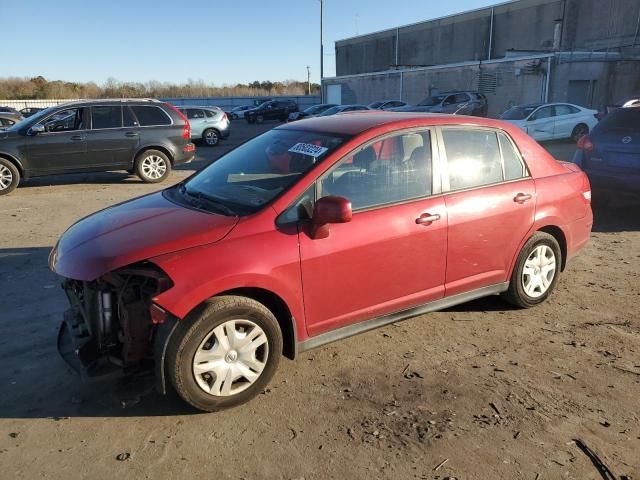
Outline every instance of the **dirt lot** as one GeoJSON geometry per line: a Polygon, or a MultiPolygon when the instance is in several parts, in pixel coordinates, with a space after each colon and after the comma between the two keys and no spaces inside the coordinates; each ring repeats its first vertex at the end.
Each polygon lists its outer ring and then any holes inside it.
{"type": "MultiPolygon", "coordinates": [[[[36,179],[0,201],[0,375],[0,478],[206,478],[345,479],[349,478],[440,479],[605,479],[572,440],[581,438],[620,478],[640,479],[640,323],[637,307],[640,296],[640,217],[637,206],[614,205],[610,211],[596,210],[595,232],[589,246],[571,262],[549,302],[529,311],[513,310],[494,297],[442,312],[422,316],[301,355],[297,362],[283,361],[270,387],[252,403],[220,414],[198,414],[173,397],[139,396],[119,384],[81,388],[58,357],[55,347],[56,332],[66,301],[55,277],[47,268],[47,256],[55,240],[72,222],[100,208],[157,189],[119,173],[36,179]]],[[[215,158],[222,151],[274,124],[257,127],[236,123],[232,138],[217,149],[200,148],[198,161],[176,172],[170,181],[178,181],[215,158]]],[[[573,147],[565,143],[547,146],[560,158],[570,159],[573,147]]]]}

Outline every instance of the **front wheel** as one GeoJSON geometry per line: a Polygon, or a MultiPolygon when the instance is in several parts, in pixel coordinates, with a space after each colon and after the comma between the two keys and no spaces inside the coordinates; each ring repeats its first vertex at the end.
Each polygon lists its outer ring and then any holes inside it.
{"type": "Polygon", "coordinates": [[[262,124],[264,120],[264,117],[261,115],[257,115],[255,118],[255,122],[259,124],[262,124]]]}
{"type": "Polygon", "coordinates": [[[20,173],[16,166],[11,162],[3,158],[0,158],[0,196],[8,194],[14,190],[18,185],[20,181],[20,173]]]}
{"type": "Polygon", "coordinates": [[[211,412],[239,405],[250,400],[263,390],[276,371],[282,350],[282,335],[276,318],[263,304],[249,298],[237,296],[222,296],[211,299],[180,323],[172,336],[167,349],[166,368],[173,386],[183,400],[198,409],[211,412]]]}
{"type": "Polygon", "coordinates": [[[147,150],[137,155],[135,163],[135,170],[140,179],[146,183],[158,183],[164,181],[169,175],[171,171],[171,163],[167,155],[160,151],[156,150],[147,150]]]}
{"type": "Polygon", "coordinates": [[[509,288],[505,295],[506,300],[519,307],[530,308],[543,302],[552,292],[557,282],[562,262],[561,249],[556,239],[551,235],[544,232],[536,232],[525,244],[518,257],[510,282],[509,288]]]}

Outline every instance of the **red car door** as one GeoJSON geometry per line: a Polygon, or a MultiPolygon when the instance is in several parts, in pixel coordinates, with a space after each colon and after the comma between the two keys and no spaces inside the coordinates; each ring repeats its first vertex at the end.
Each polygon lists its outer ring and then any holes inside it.
{"type": "Polygon", "coordinates": [[[448,218],[448,249],[445,288],[448,296],[507,281],[510,274],[510,267],[521,241],[534,223],[536,191],[534,181],[528,175],[526,168],[513,143],[506,135],[489,129],[468,128],[443,128],[441,132],[442,157],[446,157],[446,173],[443,178],[443,189],[451,192],[444,195],[448,218]]]}
{"type": "Polygon", "coordinates": [[[430,196],[440,188],[432,183],[432,157],[430,131],[395,134],[365,147],[352,157],[342,160],[318,181],[319,196],[338,195],[350,199],[354,212],[351,222],[331,225],[329,237],[313,240],[303,228],[299,235],[303,291],[308,334],[312,336],[356,322],[401,310],[443,297],[447,241],[447,215],[443,198],[430,196]]]}

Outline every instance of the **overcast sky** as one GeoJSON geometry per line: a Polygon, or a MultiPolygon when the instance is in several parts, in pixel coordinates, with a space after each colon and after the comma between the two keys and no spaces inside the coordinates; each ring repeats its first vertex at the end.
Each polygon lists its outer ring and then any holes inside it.
{"type": "MultiPolygon", "coordinates": [[[[319,81],[319,0],[189,0],[184,2],[164,0],[0,0],[0,20],[3,41],[0,56],[0,77],[42,75],[48,79],[102,82],[111,76],[124,81],[144,81],[153,80],[179,82],[191,79],[219,85],[258,80],[306,80],[306,64],[311,66],[312,80],[319,81]]],[[[458,0],[445,2],[430,0],[325,0],[325,76],[335,76],[335,40],[491,5],[498,2],[485,0],[458,0]]]]}

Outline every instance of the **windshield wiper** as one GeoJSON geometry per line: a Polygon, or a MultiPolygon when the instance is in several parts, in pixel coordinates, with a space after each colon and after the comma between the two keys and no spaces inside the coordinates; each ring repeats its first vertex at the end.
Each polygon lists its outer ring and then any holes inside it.
{"type": "MultiPolygon", "coordinates": [[[[219,200],[200,191],[194,192],[188,190],[184,184],[179,186],[180,193],[195,199],[201,203],[201,204],[205,202],[214,208],[220,211],[226,215],[233,216],[237,216],[236,212],[219,200]]],[[[197,207],[199,205],[193,205],[197,207]]]]}

